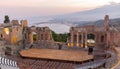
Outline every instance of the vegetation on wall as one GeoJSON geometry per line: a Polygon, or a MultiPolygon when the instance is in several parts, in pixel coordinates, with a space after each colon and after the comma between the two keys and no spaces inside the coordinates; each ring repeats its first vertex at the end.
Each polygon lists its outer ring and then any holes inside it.
{"type": "Polygon", "coordinates": [[[33,36],[33,41],[36,41],[36,37],[37,37],[35,33],[33,36]]]}

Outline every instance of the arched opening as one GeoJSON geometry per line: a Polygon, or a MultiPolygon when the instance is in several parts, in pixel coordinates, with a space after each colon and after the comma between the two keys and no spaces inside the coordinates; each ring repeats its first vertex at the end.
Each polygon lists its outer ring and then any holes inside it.
{"type": "Polygon", "coordinates": [[[37,40],[37,33],[36,32],[32,32],[32,37],[33,35],[32,40],[33,38],[33,42],[34,44],[37,40]]]}
{"type": "Polygon", "coordinates": [[[87,46],[94,46],[95,42],[95,35],[93,34],[87,34],[87,46]]]}
{"type": "Polygon", "coordinates": [[[48,34],[45,34],[45,40],[48,40],[48,34]]]}
{"type": "Polygon", "coordinates": [[[27,39],[27,34],[25,34],[24,38],[27,39]]]}
{"type": "Polygon", "coordinates": [[[0,39],[3,39],[4,38],[2,34],[0,34],[0,39]]]}
{"type": "Polygon", "coordinates": [[[2,39],[3,37],[2,33],[1,35],[0,35],[2,39]]]}
{"type": "Polygon", "coordinates": [[[93,52],[93,50],[95,42],[95,35],[93,34],[88,34],[87,37],[87,45],[89,49],[88,50],[88,54],[92,54],[93,52]]]}
{"type": "Polygon", "coordinates": [[[95,35],[93,34],[88,34],[87,37],[87,39],[93,39],[94,40],[95,39],[95,35]]]}
{"type": "Polygon", "coordinates": [[[73,41],[76,42],[77,42],[76,38],[77,40],[77,35],[74,35],[74,37],[73,41]]]}
{"type": "Polygon", "coordinates": [[[101,42],[104,42],[104,36],[102,34],[101,38],[101,42]]]}
{"type": "Polygon", "coordinates": [[[32,31],[30,32],[29,33],[29,43],[31,44],[35,43],[37,39],[37,35],[36,32],[32,31]]]}
{"type": "Polygon", "coordinates": [[[41,40],[43,40],[43,34],[41,34],[41,40]]]}

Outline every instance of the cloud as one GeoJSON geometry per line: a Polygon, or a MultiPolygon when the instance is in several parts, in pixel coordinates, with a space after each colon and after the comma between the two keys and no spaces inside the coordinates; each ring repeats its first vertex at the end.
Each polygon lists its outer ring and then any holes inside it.
{"type": "Polygon", "coordinates": [[[109,2],[110,5],[114,5],[119,3],[117,3],[112,1],[113,2],[109,2]]]}

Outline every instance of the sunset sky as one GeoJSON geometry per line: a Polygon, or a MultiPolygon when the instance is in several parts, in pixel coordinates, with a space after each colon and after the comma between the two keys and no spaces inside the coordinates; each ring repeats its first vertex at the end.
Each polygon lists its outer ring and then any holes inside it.
{"type": "Polygon", "coordinates": [[[40,16],[43,16],[56,15],[68,13],[82,11],[91,9],[99,7],[105,5],[113,4],[118,3],[120,3],[120,0],[0,0],[0,17],[3,17],[4,15],[8,15],[15,18],[24,17],[40,16]]]}

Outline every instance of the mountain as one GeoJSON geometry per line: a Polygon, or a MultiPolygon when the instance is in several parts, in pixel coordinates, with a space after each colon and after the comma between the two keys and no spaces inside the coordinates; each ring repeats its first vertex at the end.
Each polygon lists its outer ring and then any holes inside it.
{"type": "Polygon", "coordinates": [[[85,11],[79,12],[68,14],[63,15],[59,15],[48,17],[35,17],[28,19],[30,21],[31,25],[42,26],[47,26],[51,28],[53,30],[58,33],[62,33],[69,32],[69,28],[72,26],[87,25],[93,24],[96,25],[103,25],[104,21],[104,19],[103,21],[105,15],[109,15],[110,21],[110,23],[111,25],[117,23],[119,24],[120,22],[120,3],[118,4],[107,5],[94,9],[85,11]]]}
{"type": "Polygon", "coordinates": [[[74,13],[69,14],[61,15],[54,17],[54,20],[63,21],[94,21],[98,20],[103,19],[105,15],[109,15],[111,19],[112,18],[116,18],[120,17],[120,3],[117,4],[108,5],[104,5],[104,6],[94,9],[85,11],[74,13]]]}
{"type": "MultiPolygon", "coordinates": [[[[78,23],[77,26],[89,25],[102,26],[104,25],[104,20],[98,20],[96,21],[83,23],[79,24],[81,23],[78,23]]],[[[114,19],[110,19],[109,22],[110,26],[113,25],[120,25],[120,18],[116,18],[114,19]]]]}

